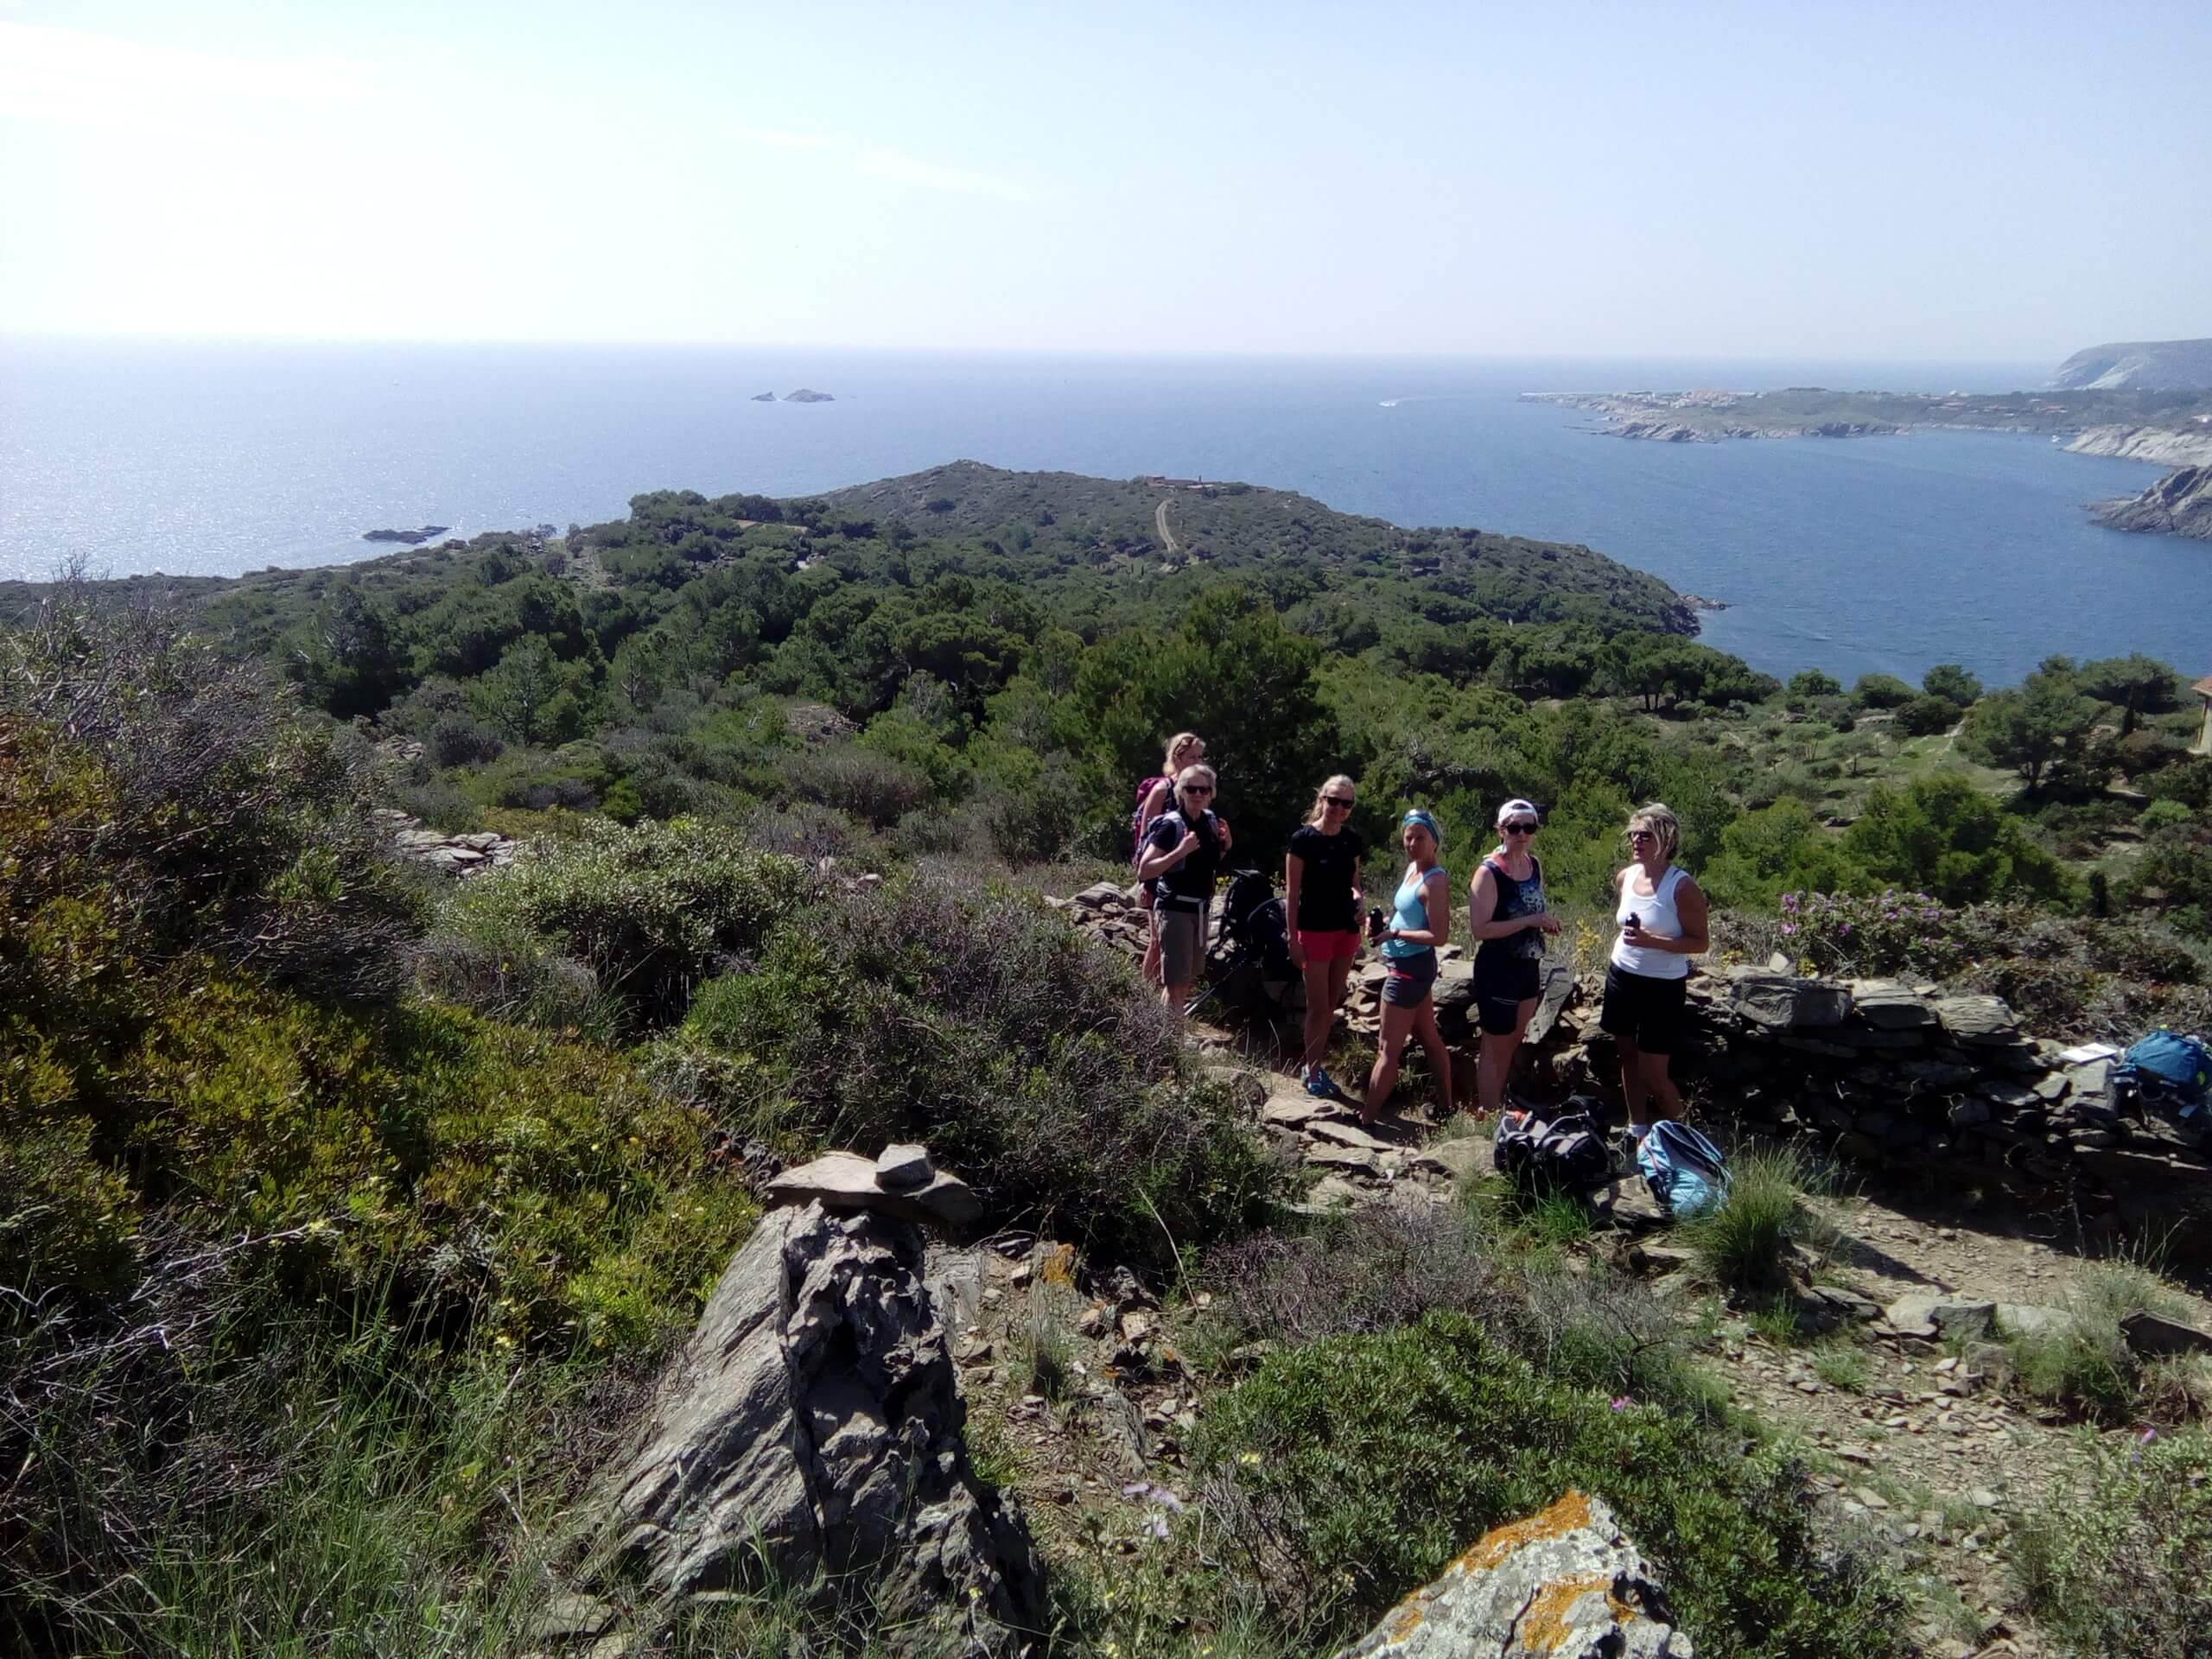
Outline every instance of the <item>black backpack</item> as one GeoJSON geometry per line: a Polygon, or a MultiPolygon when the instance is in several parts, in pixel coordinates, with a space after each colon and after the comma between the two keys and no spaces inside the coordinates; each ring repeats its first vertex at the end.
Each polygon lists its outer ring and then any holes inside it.
{"type": "Polygon", "coordinates": [[[1548,1122],[1528,1111],[1508,1112],[1502,1119],[1493,1142],[1495,1167],[1518,1187],[1529,1193],[1585,1193],[1611,1179],[1611,1159],[1600,1128],[1590,1115],[1569,1103],[1569,1107],[1548,1122]]]}

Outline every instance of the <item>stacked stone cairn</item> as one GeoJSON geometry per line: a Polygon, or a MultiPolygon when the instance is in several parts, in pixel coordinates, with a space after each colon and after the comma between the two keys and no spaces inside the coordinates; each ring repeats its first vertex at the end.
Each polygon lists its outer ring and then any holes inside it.
{"type": "Polygon", "coordinates": [[[512,864],[519,850],[519,842],[492,831],[448,836],[424,827],[418,820],[396,809],[379,809],[376,815],[390,834],[394,849],[401,855],[457,877],[512,864]]]}

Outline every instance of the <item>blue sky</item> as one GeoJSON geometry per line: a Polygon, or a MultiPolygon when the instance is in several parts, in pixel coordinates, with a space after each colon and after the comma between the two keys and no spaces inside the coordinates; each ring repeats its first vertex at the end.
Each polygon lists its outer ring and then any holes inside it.
{"type": "Polygon", "coordinates": [[[2212,231],[2202,168],[2212,149],[2212,5],[1209,5],[536,3],[109,3],[0,0],[0,329],[21,332],[664,341],[1098,352],[1423,353],[2042,361],[2104,340],[2212,334],[2212,231]]]}

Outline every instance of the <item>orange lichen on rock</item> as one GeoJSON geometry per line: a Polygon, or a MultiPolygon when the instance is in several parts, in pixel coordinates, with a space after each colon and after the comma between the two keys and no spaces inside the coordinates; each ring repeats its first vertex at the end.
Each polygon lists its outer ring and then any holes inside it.
{"type": "Polygon", "coordinates": [[[1589,1500],[1580,1492],[1570,1490],[1551,1506],[1532,1516],[1494,1529],[1460,1555],[1448,1570],[1472,1573],[1486,1572],[1498,1565],[1515,1551],[1530,1541],[1559,1537],[1591,1524],[1589,1500]]]}
{"type": "Polygon", "coordinates": [[[1612,1593],[1612,1577],[1604,1573],[1586,1573],[1562,1578],[1543,1586],[1532,1599],[1516,1626],[1516,1637],[1520,1646],[1531,1653],[1555,1653],[1577,1635],[1580,1625],[1573,1614],[1586,1597],[1594,1594],[1603,1597],[1616,1624],[1634,1615],[1612,1593]]]}

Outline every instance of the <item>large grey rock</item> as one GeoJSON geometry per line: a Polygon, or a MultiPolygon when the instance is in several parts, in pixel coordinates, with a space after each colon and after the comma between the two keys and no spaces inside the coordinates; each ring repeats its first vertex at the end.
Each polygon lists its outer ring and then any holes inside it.
{"type": "Polygon", "coordinates": [[[2139,1310],[2122,1317],[2119,1323],[2131,1351],[2143,1357],[2212,1353],[2212,1335],[2194,1326],[2149,1311],[2139,1310]]]}
{"type": "Polygon", "coordinates": [[[1887,1030],[1910,1030],[1936,1025],[1936,1014],[1931,1004],[1899,982],[1891,979],[1866,979],[1850,981],[1849,988],[1857,1012],[1871,1026],[1887,1030]]]}
{"type": "Polygon", "coordinates": [[[1523,1038],[1525,1043],[1532,1047],[1543,1043],[1577,992],[1577,983],[1572,964],[1563,960],[1548,960],[1543,966],[1537,1005],[1523,1038]]]}
{"type": "Polygon", "coordinates": [[[2073,1335],[2080,1327],[2080,1322],[2073,1313],[2064,1309],[2033,1305],[1999,1302],[1994,1308],[1994,1324],[1999,1335],[2008,1338],[2044,1338],[2061,1339],[2073,1335]]]}
{"type": "Polygon", "coordinates": [[[1987,1335],[1998,1310],[1993,1301],[1961,1299],[1939,1294],[1916,1293],[1898,1299],[1889,1306],[1885,1316],[1889,1325],[1899,1334],[1932,1340],[1941,1337],[1970,1340],[1987,1335]]]}
{"type": "Polygon", "coordinates": [[[923,1281],[923,1240],[911,1224],[878,1213],[838,1215],[815,1204],[769,1212],[725,1272],[690,1343],[668,1376],[645,1434],[606,1481],[594,1562],[670,1597],[729,1586],[765,1569],[801,1586],[820,1571],[862,1581],[941,1637],[955,1625],[963,1654],[1006,1658],[1028,1651],[1044,1618],[1041,1569],[1020,1509],[977,1479],[963,1445],[964,1412],[933,1298],[923,1281]]]}
{"type": "Polygon", "coordinates": [[[875,1180],[885,1190],[903,1193],[914,1192],[927,1186],[934,1179],[937,1172],[925,1147],[918,1144],[903,1143],[887,1146],[875,1161],[875,1180]]]}
{"type": "Polygon", "coordinates": [[[830,1152],[809,1163],[779,1173],[766,1184],[762,1195],[771,1207],[818,1203],[833,1211],[869,1210],[909,1220],[937,1224],[954,1230],[967,1225],[981,1213],[981,1202],[963,1180],[944,1171],[937,1171],[924,1185],[907,1191],[892,1192],[879,1182],[877,1161],[848,1152],[830,1152]]]}
{"type": "Polygon", "coordinates": [[[1974,1046],[2011,1046],[2017,1039],[2017,1020],[2010,1007],[1995,995],[1951,995],[1937,999],[1933,1006],[1942,1029],[1956,1041],[1974,1046]]]}
{"type": "Polygon", "coordinates": [[[1802,1031],[1840,1026],[1852,1012],[1852,995],[1845,987],[1836,982],[1773,973],[1738,970],[1731,976],[1728,1006],[1740,1019],[1773,1032],[1802,1031]]]}
{"type": "Polygon", "coordinates": [[[1602,1502],[1572,1491],[1539,1515],[1494,1529],[1449,1565],[1436,1580],[1406,1598],[1361,1640],[1341,1650],[1336,1659],[1693,1659],[1691,1641],[1672,1628],[1656,1573],[1602,1502]]]}

